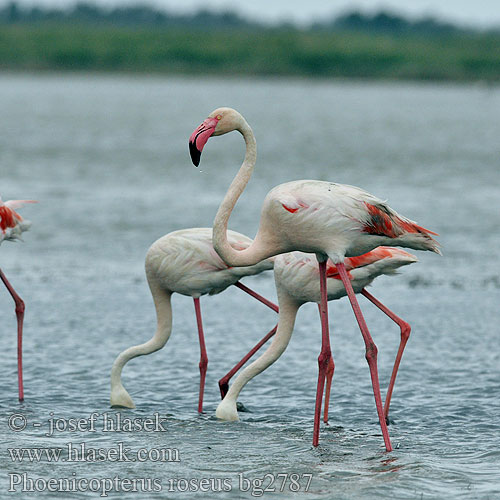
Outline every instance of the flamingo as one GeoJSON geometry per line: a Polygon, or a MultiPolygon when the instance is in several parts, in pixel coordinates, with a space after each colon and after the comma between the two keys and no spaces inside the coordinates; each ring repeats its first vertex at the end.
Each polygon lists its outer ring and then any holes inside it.
{"type": "MultiPolygon", "coordinates": [[[[320,270],[322,346],[318,359],[319,374],[316,395],[316,419],[318,423],[327,368],[331,357],[328,323],[326,277],[326,264],[328,257],[337,267],[340,278],[345,288],[365,343],[365,355],[369,366],[376,407],[387,452],[392,450],[383,410],[377,368],[377,349],[367,327],[344,265],[345,257],[359,256],[379,246],[398,246],[421,250],[428,250],[440,254],[439,245],[431,236],[437,234],[400,215],[380,199],[357,187],[318,180],[303,180],[288,182],[274,187],[267,195],[263,203],[259,228],[253,243],[247,249],[238,251],[230,246],[226,235],[229,218],[238,199],[249,181],[256,162],[256,140],[251,128],[241,114],[232,108],[215,109],[192,134],[189,141],[191,158],[195,166],[199,165],[202,150],[210,137],[222,135],[236,130],[242,134],[246,145],[245,158],[220,205],[213,224],[213,247],[228,266],[242,266],[253,265],[269,257],[292,251],[299,251],[316,254],[320,270]]],[[[313,445],[317,447],[319,430],[315,428],[313,445]]]]}
{"type": "MultiPolygon", "coordinates": [[[[257,274],[273,268],[273,259],[268,259],[248,267],[229,267],[222,261],[212,247],[212,228],[192,228],[172,232],[155,241],[147,252],[145,265],[147,278],[155,306],[157,318],[157,328],[153,337],[145,343],[130,347],[118,355],[111,369],[111,406],[135,408],[135,404],[121,382],[121,375],[123,368],[128,361],[138,356],[150,354],[164,347],[170,336],[172,328],[172,319],[171,296],[175,293],[193,297],[200,347],[200,381],[198,405],[198,412],[203,412],[203,399],[208,359],[205,343],[200,304],[200,296],[207,294],[212,295],[220,293],[233,284],[277,312],[277,306],[239,282],[240,278],[257,274]]],[[[245,249],[252,243],[251,239],[234,231],[228,231],[229,244],[240,249],[245,249]]]]}
{"type": "MultiPolygon", "coordinates": [[[[29,221],[23,219],[16,211],[25,204],[30,203],[37,203],[33,200],[11,200],[3,202],[0,196],[0,244],[5,240],[15,241],[16,240],[22,240],[22,233],[27,230],[32,225],[29,221]]],[[[15,310],[17,321],[17,339],[18,343],[17,347],[18,367],[18,396],[21,403],[24,399],[24,393],[22,363],[22,341],[25,306],[24,302],[14,289],[1,269],[0,270],[0,278],[7,288],[15,303],[15,310]]]]}
{"type": "MultiPolygon", "coordinates": [[[[296,251],[280,255],[275,258],[274,273],[279,303],[279,322],[275,338],[266,351],[255,361],[240,373],[216,410],[216,416],[223,420],[234,421],[239,419],[237,409],[237,399],[244,386],[252,379],[270,366],[282,355],[288,344],[292,334],[298,309],[307,302],[316,302],[320,306],[319,270],[317,261],[314,255],[296,251]]],[[[368,292],[366,288],[377,276],[395,274],[398,268],[418,261],[414,255],[397,248],[379,247],[361,256],[346,258],[344,262],[353,290],[363,295],[382,311],[400,327],[400,343],[393,369],[384,406],[384,415],[387,423],[389,419],[389,408],[395,381],[402,356],[411,331],[410,325],[400,318],[368,292]]],[[[339,275],[337,267],[328,259],[327,266],[327,300],[338,300],[347,294],[339,275]]],[[[331,384],[335,365],[331,357],[326,373],[324,412],[324,423],[328,422],[328,412],[331,384]]],[[[319,433],[319,420],[315,426],[319,433]]]]}

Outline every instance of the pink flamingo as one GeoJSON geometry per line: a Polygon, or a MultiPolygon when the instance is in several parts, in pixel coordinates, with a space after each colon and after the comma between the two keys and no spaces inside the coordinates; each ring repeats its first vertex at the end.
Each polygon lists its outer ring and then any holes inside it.
{"type": "MultiPolygon", "coordinates": [[[[172,232],[155,241],[148,251],[145,264],[147,278],[155,306],[157,317],[157,328],[153,337],[146,343],[128,348],[117,357],[112,367],[111,376],[111,394],[110,401],[112,406],[134,408],[135,404],[121,382],[121,372],[126,363],[135,357],[150,354],[162,348],[169,339],[172,328],[171,294],[176,293],[193,297],[201,352],[199,365],[200,381],[198,411],[202,413],[205,381],[208,359],[205,343],[199,297],[206,294],[213,295],[221,292],[233,284],[277,312],[277,306],[239,282],[242,277],[254,275],[273,268],[273,259],[268,259],[248,267],[229,267],[222,261],[212,247],[212,228],[193,228],[172,232]]],[[[236,249],[245,249],[252,243],[252,239],[233,231],[228,231],[229,244],[236,249]]]]}
{"type": "MultiPolygon", "coordinates": [[[[266,369],[278,359],[287,347],[293,331],[296,315],[300,307],[307,302],[317,302],[319,307],[321,301],[319,281],[319,270],[317,261],[314,255],[300,252],[293,252],[276,256],[274,264],[274,273],[279,302],[280,316],[276,335],[267,350],[255,361],[240,373],[216,410],[216,416],[221,419],[231,421],[238,420],[237,399],[244,386],[252,379],[266,369]]],[[[418,262],[416,257],[400,249],[387,247],[379,247],[362,256],[346,258],[344,262],[354,293],[361,293],[399,326],[401,338],[388,389],[384,407],[385,420],[388,421],[390,403],[394,385],[402,356],[411,331],[410,325],[400,318],[369,293],[366,288],[377,276],[395,274],[399,267],[418,262]]],[[[338,300],[347,294],[339,275],[337,267],[328,259],[327,266],[327,300],[338,300]]],[[[328,412],[331,384],[334,371],[333,357],[330,359],[326,374],[324,413],[324,422],[328,422],[328,412]]],[[[319,415],[316,414],[315,431],[319,433],[319,415]]]]}
{"type": "MultiPolygon", "coordinates": [[[[246,144],[245,157],[218,210],[213,225],[213,243],[215,249],[228,266],[241,266],[252,265],[272,256],[296,250],[316,254],[320,267],[322,346],[318,360],[319,370],[316,397],[316,419],[318,423],[326,372],[331,356],[328,326],[326,280],[326,262],[329,257],[337,267],[351,304],[366,346],[366,358],[369,366],[376,406],[387,452],[392,449],[382,406],[377,367],[377,348],[370,335],[353,290],[344,263],[345,257],[359,256],[381,245],[399,246],[440,253],[438,243],[431,237],[432,233],[394,211],[383,201],[359,188],[325,181],[309,180],[294,181],[276,186],[267,195],[263,203],[259,228],[253,243],[243,251],[234,250],[228,242],[226,234],[229,217],[239,197],[249,181],[256,162],[256,141],[252,130],[241,114],[230,108],[218,108],[193,132],[189,141],[191,157],[194,164],[198,166],[203,148],[211,135],[217,136],[236,130],[242,134],[246,144]]],[[[319,443],[314,439],[315,446],[319,443]]]]}
{"type": "MultiPolygon", "coordinates": [[[[11,200],[4,202],[0,199],[0,244],[5,240],[13,241],[22,239],[21,235],[24,231],[28,230],[31,224],[29,221],[23,219],[15,210],[22,207],[25,203],[36,203],[32,200],[11,200]]],[[[22,361],[22,344],[23,324],[25,308],[24,302],[16,292],[0,268],[0,278],[14,300],[15,304],[15,311],[17,319],[17,337],[18,343],[17,347],[18,367],[18,389],[19,401],[24,401],[24,395],[22,361]]]]}

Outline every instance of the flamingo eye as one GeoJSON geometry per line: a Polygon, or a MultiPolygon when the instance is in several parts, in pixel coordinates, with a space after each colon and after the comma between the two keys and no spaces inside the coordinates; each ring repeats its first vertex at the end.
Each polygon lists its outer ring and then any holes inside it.
{"type": "Polygon", "coordinates": [[[222,119],[222,115],[217,115],[216,118],[217,120],[221,120],[222,119]]]}

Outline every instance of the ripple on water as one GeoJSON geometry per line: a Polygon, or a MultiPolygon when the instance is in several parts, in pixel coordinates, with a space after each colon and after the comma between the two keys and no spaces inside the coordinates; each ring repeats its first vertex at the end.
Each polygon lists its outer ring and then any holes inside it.
{"type": "MultiPolygon", "coordinates": [[[[22,211],[34,224],[23,245],[1,245],[1,265],[27,304],[24,346],[26,403],[16,402],[15,318],[11,297],[0,291],[2,369],[0,373],[0,437],[5,446],[0,456],[2,470],[25,471],[34,477],[159,477],[167,484],[169,478],[231,477],[234,490],[213,495],[220,499],[253,498],[250,492],[237,492],[238,473],[254,478],[281,473],[313,474],[309,493],[267,492],[264,498],[443,500],[500,498],[500,366],[498,362],[498,305],[500,301],[496,248],[500,248],[496,205],[500,180],[497,139],[500,135],[500,92],[464,86],[319,82],[295,81],[68,76],[3,75],[0,79],[2,110],[0,133],[3,171],[0,193],[6,198],[31,197],[41,202],[22,211]],[[397,210],[440,233],[444,257],[419,252],[419,263],[404,269],[399,277],[377,279],[371,291],[413,327],[401,365],[391,405],[393,452],[384,453],[362,339],[346,299],[330,303],[331,342],[336,365],[328,427],[322,425],[319,448],[311,447],[320,336],[316,306],[306,304],[298,313],[294,334],[283,357],[243,391],[240,400],[253,412],[242,414],[240,423],[219,423],[214,416],[219,397],[217,381],[275,322],[275,314],[232,290],[201,300],[209,359],[204,415],[196,415],[199,352],[192,299],[176,296],[173,300],[174,329],[165,349],[127,364],[122,379],[138,408],[119,411],[123,417],[148,418],[158,412],[166,419],[166,433],[57,432],[48,437],[46,427],[15,433],[7,429],[7,416],[21,411],[30,422],[46,423],[48,418],[88,418],[92,412],[117,414],[109,408],[109,371],[119,351],[152,338],[155,327],[154,309],[144,275],[144,256],[150,244],[162,234],[185,227],[208,226],[241,158],[242,139],[235,135],[210,143],[202,174],[187,165],[186,137],[204,114],[224,100],[243,111],[256,132],[259,143],[259,165],[231,220],[231,227],[252,236],[256,232],[260,202],[272,185],[305,176],[355,184],[389,200],[397,210]],[[108,449],[122,442],[131,449],[168,447],[179,449],[181,462],[12,463],[5,450],[9,447],[64,447],[69,441],[108,449]],[[296,122],[296,116],[315,116],[304,130],[282,125],[296,122]]],[[[398,327],[361,298],[360,303],[377,346],[382,393],[386,389],[399,340],[398,327]]],[[[276,298],[272,274],[245,281],[267,297],[276,298]]],[[[150,498],[208,498],[204,493],[163,492],[150,498]]],[[[96,498],[95,493],[65,493],[63,498],[96,498]]],[[[53,498],[48,492],[36,496],[53,498]]]]}

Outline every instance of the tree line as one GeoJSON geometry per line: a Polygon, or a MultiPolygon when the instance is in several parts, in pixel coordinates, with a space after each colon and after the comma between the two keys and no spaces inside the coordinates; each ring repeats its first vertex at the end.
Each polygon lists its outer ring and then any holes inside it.
{"type": "MultiPolygon", "coordinates": [[[[183,14],[156,8],[146,4],[106,7],[90,2],[79,2],[65,9],[45,6],[27,6],[11,1],[0,8],[0,23],[5,24],[67,23],[80,24],[97,24],[126,26],[186,27],[204,29],[224,28],[231,29],[269,29],[269,26],[250,20],[232,10],[214,11],[203,9],[193,13],[183,14]]],[[[416,34],[456,34],[475,31],[471,28],[465,28],[429,17],[412,20],[401,15],[386,11],[381,11],[371,14],[355,11],[351,11],[325,20],[314,22],[306,30],[316,31],[353,32],[364,32],[407,35],[416,34]]],[[[295,26],[288,23],[271,26],[275,29],[299,29],[295,26]]]]}

